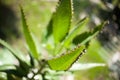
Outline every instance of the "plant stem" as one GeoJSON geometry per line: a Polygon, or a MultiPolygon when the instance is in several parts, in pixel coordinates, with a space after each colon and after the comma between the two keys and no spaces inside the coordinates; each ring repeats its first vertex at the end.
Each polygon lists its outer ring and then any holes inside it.
{"type": "Polygon", "coordinates": [[[41,74],[43,80],[44,80],[44,75],[46,74],[42,73],[43,68],[44,69],[46,61],[42,61],[42,64],[38,63],[42,66],[41,67],[36,73],[33,71],[31,72],[34,74],[30,80],[34,80],[34,78],[37,74],[41,74]]]}

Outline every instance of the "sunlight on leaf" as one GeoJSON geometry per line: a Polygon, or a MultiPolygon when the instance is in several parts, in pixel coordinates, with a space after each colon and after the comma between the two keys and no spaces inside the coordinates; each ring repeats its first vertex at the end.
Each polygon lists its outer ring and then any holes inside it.
{"type": "Polygon", "coordinates": [[[19,66],[23,69],[25,70],[23,71],[27,70],[25,71],[29,70],[30,66],[24,61],[20,58],[19,57],[14,49],[8,44],[4,41],[0,39],[0,44],[1,44],[10,51],[15,58],[19,61],[19,66]]]}
{"type": "Polygon", "coordinates": [[[85,48],[85,46],[77,46],[76,48],[72,50],[67,52],[59,57],[49,60],[48,59],[48,64],[51,69],[56,70],[68,70],[71,66],[74,62],[75,63],[84,52],[85,48]]]}
{"type": "Polygon", "coordinates": [[[54,12],[53,19],[53,32],[55,43],[57,43],[63,40],[67,34],[69,30],[71,22],[72,14],[72,1],[70,0],[59,0],[59,3],[55,13],[54,12]]]}
{"type": "Polygon", "coordinates": [[[68,35],[63,42],[62,45],[59,46],[59,49],[56,50],[55,54],[59,53],[63,48],[64,47],[68,47],[70,45],[68,44],[72,44],[71,43],[76,36],[81,32],[79,31],[83,31],[82,30],[88,22],[89,19],[88,18],[84,18],[78,22],[75,27],[68,35]]]}
{"type": "Polygon", "coordinates": [[[104,63],[75,63],[70,69],[70,71],[76,71],[81,70],[85,70],[97,67],[105,67],[107,65],[104,63]]]}
{"type": "Polygon", "coordinates": [[[3,70],[12,69],[16,69],[14,65],[0,65],[0,71],[3,70]]]}
{"type": "Polygon", "coordinates": [[[4,41],[0,39],[0,44],[2,45],[9,50],[16,59],[22,61],[17,55],[17,54],[13,48],[8,44],[4,41]]]}
{"type": "Polygon", "coordinates": [[[38,59],[39,57],[36,47],[31,34],[27,25],[24,13],[22,7],[20,7],[22,20],[23,28],[25,38],[28,46],[31,52],[31,54],[34,58],[38,59]]]}
{"type": "Polygon", "coordinates": [[[85,18],[81,20],[77,25],[71,32],[67,37],[64,42],[64,46],[68,46],[70,43],[71,41],[72,43],[73,38],[79,34],[83,27],[85,27],[86,23],[87,25],[88,19],[89,18],[85,18]]]}

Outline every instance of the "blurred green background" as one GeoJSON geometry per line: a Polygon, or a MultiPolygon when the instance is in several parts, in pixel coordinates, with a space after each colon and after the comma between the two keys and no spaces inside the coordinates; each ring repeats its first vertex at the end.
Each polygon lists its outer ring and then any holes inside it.
{"type": "MultiPolygon", "coordinates": [[[[117,20],[119,16],[117,14],[120,13],[120,7],[119,0],[73,0],[74,8],[74,13],[73,24],[75,23],[82,18],[86,16],[90,17],[90,21],[86,29],[91,29],[102,22],[102,21],[109,20],[110,24],[113,25],[112,27],[109,25],[104,26],[107,28],[103,29],[103,33],[100,33],[99,36],[98,36],[91,40],[90,45],[90,46],[87,51],[87,55],[86,53],[83,57],[82,56],[79,60],[80,63],[103,63],[107,65],[104,67],[98,67],[90,69],[79,70],[75,72],[73,72],[74,74],[75,80],[120,80],[119,66],[120,66],[119,62],[119,58],[115,60],[113,60],[114,55],[120,55],[119,52],[119,36],[120,20],[117,20]],[[116,9],[116,7],[118,7],[117,10],[116,9]],[[115,69],[116,67],[117,65],[117,69],[115,69]],[[118,52],[118,54],[115,53],[118,52]],[[118,63],[118,65],[115,64],[118,63]]],[[[19,6],[20,3],[23,6],[27,21],[31,31],[35,37],[38,41],[39,42],[41,42],[42,39],[41,39],[44,34],[45,36],[46,31],[45,30],[51,17],[53,12],[55,11],[55,7],[57,4],[57,0],[0,0],[0,9],[4,11],[6,13],[5,15],[1,12],[0,11],[0,16],[1,20],[0,27],[1,30],[0,31],[4,30],[4,37],[1,37],[0,35],[0,38],[4,39],[16,48],[16,47],[25,52],[25,51],[24,47],[26,46],[21,44],[25,43],[24,38],[22,35],[21,22],[19,6]],[[9,18],[8,21],[3,21],[4,17],[2,18],[1,16],[5,16],[9,15],[5,18],[9,18]],[[9,25],[5,25],[1,23],[8,23],[7,24],[9,25]],[[3,10],[8,9],[8,12],[3,10]],[[9,16],[10,16],[13,15],[13,18],[9,16]],[[4,28],[2,27],[1,26],[5,26],[4,28]],[[12,29],[13,27],[13,31],[12,29]]],[[[12,55],[10,55],[8,54],[10,53],[6,50],[0,49],[0,64],[5,63],[14,63],[14,59],[12,55]],[[5,57],[8,56],[8,55],[11,57],[5,57]]],[[[1,31],[0,34],[1,35],[2,35],[1,31]]]]}

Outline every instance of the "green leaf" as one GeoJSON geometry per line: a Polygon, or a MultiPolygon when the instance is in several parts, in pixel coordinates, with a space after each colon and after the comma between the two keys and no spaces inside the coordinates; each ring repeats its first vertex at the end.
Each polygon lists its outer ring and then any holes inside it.
{"type": "Polygon", "coordinates": [[[55,13],[53,15],[53,32],[55,43],[61,42],[65,37],[67,34],[69,30],[71,24],[72,12],[72,1],[70,0],[59,0],[59,4],[57,8],[55,13]]]}
{"type": "Polygon", "coordinates": [[[0,39],[0,44],[2,45],[9,50],[12,54],[17,60],[22,61],[17,55],[17,54],[13,48],[12,50],[12,47],[4,41],[0,39]]]}
{"type": "Polygon", "coordinates": [[[7,80],[15,80],[15,79],[11,74],[7,74],[7,80]]]}
{"type": "Polygon", "coordinates": [[[107,65],[104,63],[75,63],[70,69],[70,71],[76,71],[81,70],[85,70],[97,67],[105,67],[107,65]]]}
{"type": "Polygon", "coordinates": [[[0,65],[0,71],[3,70],[12,69],[16,69],[14,65],[0,65]]]}
{"type": "MultiPolygon", "coordinates": [[[[12,75],[11,74],[19,77],[23,77],[23,76],[27,75],[25,70],[24,70],[20,67],[13,65],[1,65],[0,68],[0,72],[4,72],[8,74],[8,75],[12,75]]],[[[29,70],[29,69],[28,68],[28,70],[29,70]]]]}
{"type": "MultiPolygon", "coordinates": [[[[74,38],[73,43],[77,44],[80,43],[84,43],[89,40],[87,40],[88,36],[90,41],[90,38],[93,38],[91,37],[89,37],[93,34],[90,32],[85,32],[79,35],[74,38]]],[[[93,35],[94,37],[94,34],[93,35]]]]}
{"type": "Polygon", "coordinates": [[[35,66],[34,59],[29,52],[30,59],[30,63],[31,67],[34,67],[35,66]]]}
{"type": "Polygon", "coordinates": [[[46,38],[47,38],[51,35],[53,31],[52,30],[53,26],[52,25],[52,17],[51,20],[50,20],[48,25],[47,26],[47,33],[45,37],[46,38]]]}
{"type": "Polygon", "coordinates": [[[26,68],[26,70],[22,68],[24,67],[14,65],[13,69],[11,66],[6,66],[4,65],[1,67],[0,72],[4,72],[10,75],[13,75],[19,77],[26,77],[29,72],[29,68],[26,68]],[[5,68],[1,68],[3,67],[5,67],[5,68]]]}
{"type": "Polygon", "coordinates": [[[79,35],[74,38],[73,43],[77,44],[81,43],[79,44],[84,44],[88,42],[89,41],[99,33],[102,29],[106,23],[107,22],[104,22],[102,23],[96,27],[95,27],[93,31],[85,32],[79,35]]]}
{"type": "Polygon", "coordinates": [[[70,33],[66,38],[63,45],[67,47],[72,41],[80,32],[83,28],[83,26],[84,28],[88,21],[88,18],[85,18],[81,20],[77,25],[70,33]]]}
{"type": "Polygon", "coordinates": [[[83,53],[85,49],[85,46],[77,46],[77,47],[70,51],[66,52],[66,54],[61,55],[61,56],[47,61],[50,68],[54,70],[65,70],[69,69],[74,62],[76,62],[77,59],[78,61],[78,59],[83,53]]]}
{"type": "Polygon", "coordinates": [[[31,55],[36,59],[40,58],[39,57],[36,47],[31,34],[27,25],[24,13],[22,7],[20,7],[21,13],[22,22],[23,26],[24,35],[28,46],[31,52],[31,55]]]}
{"type": "Polygon", "coordinates": [[[12,47],[2,40],[0,38],[0,44],[1,44],[10,51],[15,58],[19,61],[19,65],[23,71],[24,71],[28,72],[30,67],[26,62],[19,58],[16,54],[17,54],[13,48],[12,50],[12,47]]]}
{"type": "Polygon", "coordinates": [[[26,77],[28,75],[21,69],[17,70],[13,69],[10,69],[6,70],[1,70],[1,72],[4,72],[10,75],[13,75],[17,77],[26,77]]]}

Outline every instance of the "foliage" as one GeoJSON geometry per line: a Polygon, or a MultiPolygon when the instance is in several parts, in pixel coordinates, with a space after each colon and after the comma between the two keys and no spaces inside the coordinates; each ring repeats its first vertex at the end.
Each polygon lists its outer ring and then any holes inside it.
{"type": "MultiPolygon", "coordinates": [[[[18,60],[19,64],[5,65],[1,65],[0,67],[0,71],[6,73],[7,77],[8,80],[24,79],[31,80],[36,79],[36,78],[36,76],[40,76],[37,79],[42,79],[40,78],[44,79],[42,80],[51,79],[52,75],[51,77],[47,77],[50,75],[50,71],[57,71],[55,70],[64,71],[69,71],[69,69],[81,56],[89,46],[90,45],[87,45],[91,39],[97,35],[101,30],[105,23],[102,23],[98,26],[93,29],[93,31],[84,32],[82,31],[88,22],[88,18],[85,18],[81,20],[76,24],[75,25],[71,25],[71,23],[73,15],[72,16],[73,10],[73,5],[72,0],[59,0],[59,2],[55,12],[53,14],[48,26],[47,27],[47,33],[40,45],[44,44],[46,45],[45,48],[47,52],[48,50],[48,57],[53,56],[51,57],[56,57],[54,58],[49,59],[45,58],[44,59],[40,56],[42,56],[43,52],[38,53],[37,48],[37,47],[35,44],[35,42],[33,36],[32,36],[26,21],[24,12],[22,7],[20,7],[22,22],[23,26],[23,30],[27,45],[28,45],[29,50],[28,52],[30,60],[22,60],[16,50],[14,49],[8,44],[2,40],[0,40],[0,44],[2,45],[10,51],[14,57],[18,60]],[[48,45],[51,46],[53,46],[53,48],[49,48],[48,45]],[[80,38],[78,39],[76,41],[76,38],[80,38]],[[71,49],[72,47],[76,47],[72,49],[71,49]],[[64,53],[64,54],[62,53],[63,51],[64,53]],[[59,55],[59,57],[56,56],[59,55]],[[49,45],[49,41],[50,43],[49,45]]],[[[57,72],[56,75],[57,77],[57,72]]],[[[43,47],[42,45],[41,47],[43,47]]],[[[21,50],[20,52],[22,52],[21,50]]],[[[96,66],[98,66],[97,64],[96,66]]]]}

